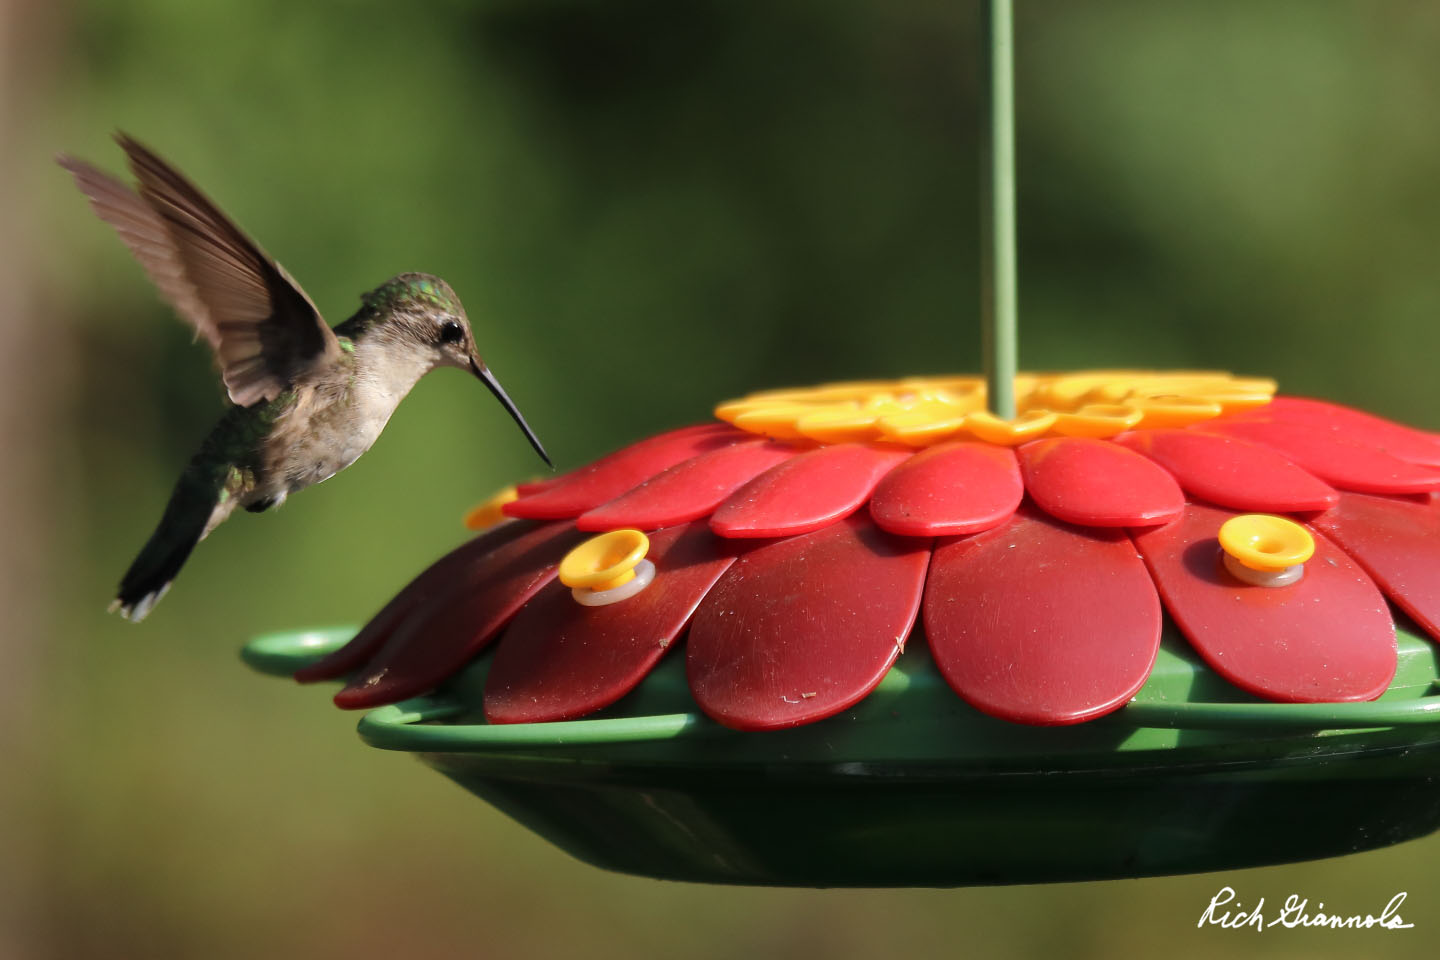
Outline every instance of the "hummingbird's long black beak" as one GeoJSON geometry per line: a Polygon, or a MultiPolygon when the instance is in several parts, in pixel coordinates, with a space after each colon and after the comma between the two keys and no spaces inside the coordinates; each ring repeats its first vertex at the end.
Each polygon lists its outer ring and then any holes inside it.
{"type": "Polygon", "coordinates": [[[553,464],[538,438],[530,427],[517,407],[494,376],[485,365],[470,357],[470,368],[474,375],[484,383],[518,424],[537,453],[553,470],[553,464]]]}

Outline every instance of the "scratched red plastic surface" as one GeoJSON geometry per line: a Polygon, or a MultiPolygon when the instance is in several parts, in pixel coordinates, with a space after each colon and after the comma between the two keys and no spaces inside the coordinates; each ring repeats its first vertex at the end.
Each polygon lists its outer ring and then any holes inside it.
{"type": "Polygon", "coordinates": [[[505,505],[503,509],[508,516],[542,519],[570,519],[611,500],[671,466],[707,451],[754,437],[727,425],[718,423],[691,426],[655,436],[631,445],[572,472],[539,490],[505,505]]]}
{"type": "Polygon", "coordinates": [[[1026,489],[1039,507],[1059,520],[1086,526],[1133,526],[1161,523],[1177,515],[1184,504],[1184,495],[1173,477],[1160,466],[1133,451],[1109,441],[1089,438],[1055,438],[1038,440],[1024,445],[1018,451],[1026,489]]]}
{"type": "Polygon", "coordinates": [[[1329,535],[1369,572],[1387,595],[1433,638],[1440,638],[1440,504],[1427,498],[1403,499],[1345,494],[1338,507],[1315,519],[1312,525],[1329,535]]]}
{"type": "Polygon", "coordinates": [[[765,439],[734,444],[706,452],[673,466],[618,497],[583,514],[576,521],[577,528],[586,531],[605,531],[628,527],[647,530],[692,521],[708,515],[730,494],[762,472],[795,456],[799,451],[792,446],[765,439]]]}
{"type": "Polygon", "coordinates": [[[1166,469],[1189,495],[1218,505],[1246,511],[1287,512],[1322,510],[1334,505],[1340,497],[1337,491],[1270,448],[1241,439],[1180,429],[1140,430],[1117,437],[1116,441],[1146,456],[1166,469]]]}
{"type": "Polygon", "coordinates": [[[654,581],[637,595],[607,606],[587,607],[576,602],[571,591],[557,580],[547,585],[517,616],[501,637],[485,686],[484,708],[487,719],[494,723],[537,722],[572,719],[608,706],[635,688],[672,645],[702,599],[735,558],[703,522],[667,528],[651,535],[648,557],[658,568],[654,581]]]}
{"type": "Polygon", "coordinates": [[[473,577],[472,570],[484,563],[487,556],[523,536],[533,533],[542,526],[530,520],[505,523],[470,540],[433,564],[407,585],[345,645],[311,666],[297,672],[294,676],[297,681],[305,683],[338,678],[356,670],[388,640],[396,628],[418,608],[448,598],[473,577]]]}
{"type": "Polygon", "coordinates": [[[1297,423],[1325,430],[1335,439],[1379,448],[1402,460],[1440,467],[1440,436],[1394,422],[1365,412],[1315,399],[1296,397],[1278,397],[1271,403],[1234,416],[1236,420],[1297,423]]]}
{"type": "Polygon", "coordinates": [[[870,515],[881,528],[893,533],[911,536],[961,535],[985,530],[1001,524],[1017,510],[1024,492],[1016,457],[1010,448],[975,442],[961,441],[936,445],[917,454],[888,473],[881,481],[870,498],[870,515]]]}
{"type": "Polygon", "coordinates": [[[1026,507],[1003,526],[969,537],[944,541],[934,551],[925,592],[924,623],[932,654],[942,675],[961,697],[983,712],[1017,723],[1048,725],[1077,723],[1108,713],[1124,705],[1146,681],[1157,654],[1162,623],[1161,606],[1149,574],[1124,531],[1075,528],[1026,507]]]}
{"type": "Polygon", "coordinates": [[[739,538],[792,536],[816,530],[851,514],[862,506],[885,474],[912,455],[912,450],[891,446],[850,443],[823,446],[796,456],[760,474],[725,500],[710,519],[711,528],[721,536],[739,538]]]}
{"type": "Polygon", "coordinates": [[[1195,649],[1215,671],[1242,689],[1267,699],[1289,702],[1369,701],[1384,692],[1395,672],[1397,659],[1394,625],[1383,597],[1364,570],[1322,534],[1315,533],[1315,552],[1299,582],[1286,587],[1262,587],[1241,583],[1221,567],[1218,528],[1235,513],[1192,503],[1174,524],[1134,532],[1135,541],[1152,572],[1168,611],[1195,649]]]}
{"type": "Polygon", "coordinates": [[[1237,437],[1269,446],[1325,482],[1341,490],[1380,494],[1404,494],[1424,492],[1440,488],[1440,468],[1412,463],[1393,456],[1376,445],[1344,439],[1333,430],[1307,423],[1253,420],[1214,420],[1186,429],[1237,437]]]}
{"type": "Polygon", "coordinates": [[[455,577],[453,592],[426,597],[400,621],[382,647],[335,697],[335,703],[345,709],[370,708],[427,692],[464,667],[541,587],[554,577],[559,560],[584,537],[569,523],[545,524],[493,551],[481,554],[455,577]]]}
{"type": "Polygon", "coordinates": [[[930,539],[899,538],[879,530],[863,513],[806,535],[763,545],[735,560],[697,610],[687,640],[687,670],[692,691],[702,710],[722,724],[744,730],[774,729],[808,723],[833,715],[863,698],[879,683],[901,649],[918,611],[931,545],[930,539]]]}

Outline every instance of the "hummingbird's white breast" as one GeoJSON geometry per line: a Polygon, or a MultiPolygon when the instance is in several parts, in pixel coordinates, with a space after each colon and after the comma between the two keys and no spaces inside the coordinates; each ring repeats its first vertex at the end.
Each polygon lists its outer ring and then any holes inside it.
{"type": "Polygon", "coordinates": [[[408,350],[393,343],[362,343],[358,342],[337,376],[327,374],[306,385],[297,385],[297,402],[277,421],[265,475],[254,494],[256,499],[270,497],[278,500],[305,487],[326,480],[355,461],[374,444],[398,406],[420,378],[434,366],[433,357],[418,350],[408,350]]]}

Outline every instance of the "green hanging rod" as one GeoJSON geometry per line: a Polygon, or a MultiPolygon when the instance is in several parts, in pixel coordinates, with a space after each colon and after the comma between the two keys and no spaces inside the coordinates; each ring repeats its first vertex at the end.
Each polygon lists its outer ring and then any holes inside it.
{"type": "Polygon", "coordinates": [[[989,412],[1008,421],[1016,416],[1014,385],[1017,366],[1017,313],[1013,53],[1012,0],[982,0],[982,121],[980,135],[981,165],[981,299],[982,341],[989,412]]]}

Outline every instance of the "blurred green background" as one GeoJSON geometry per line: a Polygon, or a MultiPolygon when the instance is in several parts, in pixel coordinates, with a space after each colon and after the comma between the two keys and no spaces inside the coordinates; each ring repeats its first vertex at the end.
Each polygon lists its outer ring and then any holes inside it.
{"type": "MultiPolygon", "coordinates": [[[[0,602],[8,620],[0,646],[0,957],[632,957],[1110,956],[1133,949],[1177,956],[1432,956],[1440,912],[1439,837],[1348,859],[1219,875],[1049,887],[939,891],[788,891],[708,888],[614,876],[577,864],[408,758],[365,749],[323,693],[253,676],[235,657],[244,640],[268,629],[362,621],[429,560],[462,539],[461,511],[494,489],[538,470],[522,437],[484,391],[458,372],[426,379],[361,463],[273,515],[237,518],[204,544],[158,611],[138,629],[103,613],[117,578],[156,522],[173,477],[223,407],[210,361],[50,160],[61,149],[119,169],[111,129],[129,130],[183,167],[300,279],[332,323],[349,316],[360,292],[405,269],[444,275],[464,299],[487,358],[564,469],[649,432],[703,418],[714,401],[764,387],[833,379],[978,370],[975,3],[922,0],[369,2],[0,0],[0,602]],[[1403,889],[1414,932],[1196,931],[1200,911],[1224,883],[1275,906],[1291,891],[1348,911],[1376,911],[1403,889]]],[[[1440,429],[1440,122],[1440,5],[1423,2],[1020,2],[1018,18],[1022,367],[1187,366],[1273,374],[1287,391],[1329,397],[1440,429]]]]}

